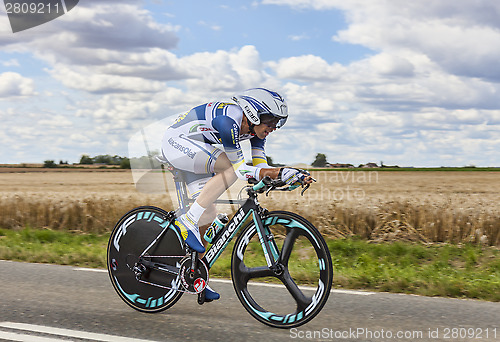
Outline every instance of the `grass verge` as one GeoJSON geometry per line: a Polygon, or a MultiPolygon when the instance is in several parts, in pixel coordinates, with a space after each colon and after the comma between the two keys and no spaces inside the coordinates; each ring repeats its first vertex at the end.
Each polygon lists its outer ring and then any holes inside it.
{"type": "MultiPolygon", "coordinates": [[[[358,239],[338,239],[327,241],[332,257],[334,268],[334,287],[341,288],[358,289],[459,298],[470,298],[500,302],[500,250],[492,247],[481,247],[473,245],[440,245],[428,246],[399,242],[374,244],[358,239]]],[[[99,268],[106,268],[106,248],[109,235],[84,234],[75,232],[25,228],[21,230],[0,229],[0,259],[42,263],[49,263],[99,268]]],[[[228,248],[210,271],[212,277],[230,277],[230,248],[228,248]]],[[[255,253],[256,263],[266,264],[260,253],[255,253]]],[[[300,282],[304,284],[310,283],[310,279],[304,278],[300,282]]],[[[309,259],[302,250],[300,258],[309,259]]]]}
{"type": "Polygon", "coordinates": [[[84,234],[76,232],[60,231],[45,229],[38,229],[27,228],[20,230],[0,229],[0,259],[39,263],[45,263],[80,266],[96,268],[101,268],[106,267],[106,248],[109,235],[84,234]]]}

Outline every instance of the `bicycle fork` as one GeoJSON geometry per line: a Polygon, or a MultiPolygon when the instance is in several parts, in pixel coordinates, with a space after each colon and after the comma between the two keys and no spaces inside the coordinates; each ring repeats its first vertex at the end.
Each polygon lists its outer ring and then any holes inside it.
{"type": "Polygon", "coordinates": [[[275,241],[274,236],[268,228],[263,223],[262,219],[260,215],[254,215],[254,221],[262,248],[263,250],[267,265],[271,271],[272,271],[277,275],[281,275],[284,269],[283,265],[279,261],[279,250],[277,246],[275,241]]]}

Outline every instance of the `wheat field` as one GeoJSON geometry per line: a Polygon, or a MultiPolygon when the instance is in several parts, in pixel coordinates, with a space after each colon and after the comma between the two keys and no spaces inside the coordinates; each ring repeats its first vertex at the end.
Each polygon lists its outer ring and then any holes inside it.
{"type": "MultiPolygon", "coordinates": [[[[500,172],[492,171],[314,171],[313,176],[318,180],[302,198],[300,191],[288,192],[277,192],[259,197],[260,202],[269,209],[294,211],[304,216],[319,228],[324,235],[336,238],[356,236],[373,241],[387,241],[402,240],[426,243],[475,243],[485,245],[500,246],[500,172]]],[[[99,233],[109,232],[119,218],[129,210],[140,205],[154,205],[170,210],[174,208],[172,197],[159,191],[146,193],[137,191],[132,172],[123,170],[19,169],[0,168],[0,228],[17,229],[21,227],[60,229],[99,233]]],[[[231,187],[229,197],[235,197],[244,184],[238,183],[231,187]]],[[[220,209],[230,213],[234,207],[220,209]]]]}

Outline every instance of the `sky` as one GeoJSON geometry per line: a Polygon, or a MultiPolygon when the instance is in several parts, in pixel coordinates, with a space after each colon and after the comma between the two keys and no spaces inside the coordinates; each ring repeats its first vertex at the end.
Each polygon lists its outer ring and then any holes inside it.
{"type": "Polygon", "coordinates": [[[489,0],[422,0],[416,1],[380,0],[328,0],[184,1],[80,0],[77,6],[66,14],[50,22],[24,31],[13,33],[4,7],[0,4],[0,163],[41,163],[47,159],[78,162],[83,154],[94,156],[102,154],[129,156],[129,139],[146,127],[155,127],[159,137],[167,120],[200,104],[215,100],[226,100],[242,90],[254,87],[266,87],[279,92],[287,99],[290,115],[287,124],[267,137],[266,152],[275,161],[283,164],[312,163],[317,153],[325,153],[329,162],[358,164],[372,162],[403,166],[500,166],[500,2],[489,0]]]}

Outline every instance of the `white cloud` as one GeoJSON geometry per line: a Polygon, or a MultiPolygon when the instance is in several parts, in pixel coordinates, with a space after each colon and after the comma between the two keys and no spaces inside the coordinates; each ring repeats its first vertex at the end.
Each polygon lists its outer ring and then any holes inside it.
{"type": "Polygon", "coordinates": [[[293,41],[299,41],[311,39],[310,38],[307,34],[301,34],[299,35],[291,35],[287,36],[293,41]]]}
{"type": "MultiPolygon", "coordinates": [[[[1,107],[0,112],[12,128],[3,137],[19,134],[29,140],[32,133],[40,143],[51,141],[41,132],[18,129],[31,120],[55,131],[59,123],[61,134],[74,142],[75,150],[86,148],[116,151],[134,131],[152,122],[213,99],[227,98],[236,91],[259,85],[282,91],[287,97],[291,117],[284,129],[273,134],[268,143],[270,154],[278,162],[312,161],[316,152],[323,152],[336,161],[358,163],[381,160],[381,155],[391,156],[385,163],[440,165],[441,159],[456,164],[472,162],[479,165],[499,164],[497,152],[500,148],[500,59],[500,23],[498,19],[500,4],[490,1],[458,2],[449,0],[408,2],[375,0],[265,0],[251,10],[267,9],[262,5],[272,4],[323,11],[342,10],[348,26],[338,32],[328,32],[332,44],[363,45],[373,52],[343,64],[336,62],[335,50],[328,54],[328,47],[303,55],[291,55],[275,60],[262,60],[265,45],[256,36],[251,45],[228,44],[228,50],[208,51],[182,55],[177,50],[179,26],[159,22],[137,2],[129,0],[118,6],[109,0],[81,3],[68,14],[37,29],[11,34],[5,23],[0,22],[0,44],[2,51],[34,56],[46,66],[46,73],[52,83],[48,87],[36,77],[31,79],[14,72],[0,73],[0,98],[6,100],[29,95],[36,99],[32,107],[23,102],[16,102],[14,112],[26,114],[16,117],[7,115],[7,109],[1,107]],[[50,107],[49,101],[57,101],[45,113],[53,113],[54,118],[35,116],[46,106],[50,107]],[[37,96],[34,82],[41,93],[51,98],[37,96]]],[[[306,31],[295,24],[282,38],[299,42],[310,37],[291,33],[306,31]]],[[[16,55],[2,63],[4,67],[16,68],[24,62],[16,55]]],[[[207,21],[189,23],[206,25],[224,38],[224,29],[207,21]]]]}
{"type": "Polygon", "coordinates": [[[38,123],[39,125],[46,126],[50,128],[65,128],[72,127],[73,125],[72,121],[67,118],[67,117],[60,115],[54,115],[47,119],[45,119],[39,120],[38,123]]]}
{"type": "MultiPolygon", "coordinates": [[[[142,51],[155,47],[170,49],[176,46],[178,39],[175,33],[178,28],[167,24],[160,24],[155,22],[149,13],[137,5],[120,4],[92,3],[82,3],[66,15],[59,18],[34,30],[28,30],[16,33],[15,36],[7,31],[0,31],[0,44],[10,51],[32,51],[42,58],[52,63],[87,64],[101,63],[100,59],[104,51],[119,51],[123,52],[142,51]],[[100,52],[97,56],[92,55],[91,51],[100,52]]],[[[119,61],[120,55],[109,55],[119,61]]]]}
{"type": "Polygon", "coordinates": [[[367,112],[365,113],[360,113],[356,115],[352,122],[356,127],[365,127],[378,128],[383,127],[388,129],[401,128],[403,125],[403,120],[401,116],[396,113],[392,114],[384,113],[367,112]]]}
{"type": "Polygon", "coordinates": [[[24,77],[18,73],[10,72],[5,72],[0,75],[0,99],[2,98],[19,97],[32,96],[36,94],[34,88],[34,83],[32,79],[24,77]]]}
{"type": "Polygon", "coordinates": [[[209,28],[210,29],[214,31],[221,31],[222,29],[223,28],[219,25],[214,24],[210,24],[204,21],[200,21],[199,20],[198,25],[209,28]]]}
{"type": "Polygon", "coordinates": [[[325,60],[320,57],[312,55],[307,55],[305,56],[291,57],[278,61],[278,63],[272,63],[271,66],[275,69],[277,77],[283,79],[290,79],[312,81],[330,81],[339,79],[342,74],[347,70],[337,62],[332,65],[328,64],[325,60]]]}
{"type": "MultiPolygon", "coordinates": [[[[299,155],[309,155],[311,161],[314,156],[310,151],[327,153],[331,161],[351,162],[355,164],[383,159],[387,163],[392,164],[424,166],[459,165],[473,164],[478,165],[494,165],[499,163],[497,152],[500,147],[500,112],[497,99],[499,92],[498,85],[487,80],[450,73],[422,54],[401,49],[400,53],[383,52],[342,67],[335,80],[329,81],[328,63],[317,56],[306,58],[289,58],[274,65],[277,76],[290,79],[294,82],[308,82],[304,75],[309,71],[324,70],[308,74],[320,75],[313,82],[299,86],[287,86],[287,95],[292,98],[290,108],[298,109],[303,128],[312,122],[317,123],[314,136],[297,132],[294,137],[302,141],[299,155]],[[330,100],[333,106],[322,112],[316,104],[330,100]],[[325,120],[331,120],[333,124],[324,124],[325,120]],[[317,63],[307,62],[309,58],[317,63]]],[[[291,151],[295,147],[287,146],[291,151]]]]}
{"type": "Polygon", "coordinates": [[[83,90],[92,93],[139,92],[157,92],[163,90],[165,86],[162,82],[148,80],[138,77],[129,77],[110,74],[100,74],[92,72],[91,68],[83,67],[75,67],[58,66],[50,72],[53,77],[61,82],[68,87],[75,89],[83,90]]]}
{"type": "Polygon", "coordinates": [[[257,84],[264,85],[269,77],[265,72],[257,49],[253,46],[244,46],[238,50],[230,51],[224,51],[220,50],[213,53],[208,52],[196,53],[190,56],[184,57],[181,61],[185,68],[190,70],[190,74],[198,76],[187,79],[185,82],[189,89],[211,98],[217,95],[242,89],[253,87],[257,84]]]}
{"type": "Polygon", "coordinates": [[[394,1],[385,2],[379,1],[367,2],[365,6],[356,6],[356,2],[350,2],[343,5],[336,4],[336,1],[327,1],[332,6],[338,6],[347,9],[346,15],[350,23],[349,27],[334,36],[337,41],[367,46],[375,50],[383,50],[392,53],[402,50],[410,50],[418,54],[422,54],[427,56],[443,69],[452,73],[472,77],[481,77],[500,80],[500,61],[497,57],[500,53],[500,32],[498,22],[484,19],[491,18],[493,12],[500,13],[500,3],[486,1],[464,2],[457,6],[456,1],[413,1],[403,6],[398,2],[394,1]]]}
{"type": "Polygon", "coordinates": [[[1,62],[2,65],[6,67],[19,67],[20,65],[17,59],[12,59],[5,61],[1,62]]]}
{"type": "Polygon", "coordinates": [[[369,61],[371,67],[382,75],[386,76],[409,77],[414,76],[414,66],[411,61],[410,61],[404,57],[392,54],[384,53],[380,53],[380,54],[373,56],[369,61]]]}

